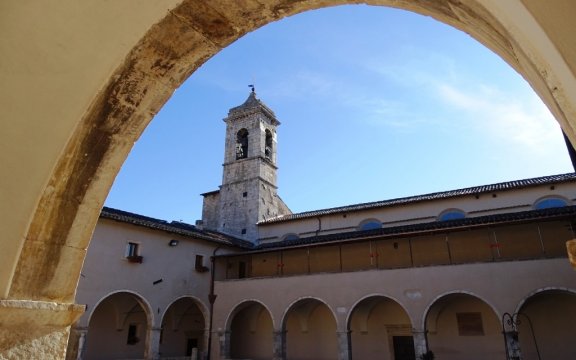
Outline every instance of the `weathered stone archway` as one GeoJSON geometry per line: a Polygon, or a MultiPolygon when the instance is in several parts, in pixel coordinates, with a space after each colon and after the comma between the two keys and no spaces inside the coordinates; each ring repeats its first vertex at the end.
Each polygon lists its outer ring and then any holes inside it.
{"type": "MultiPolygon", "coordinates": [[[[115,2],[79,5],[74,2],[24,4],[19,2],[3,6],[3,67],[6,78],[2,85],[4,120],[2,160],[6,174],[1,181],[2,195],[3,260],[0,266],[1,315],[4,326],[0,334],[2,352],[14,356],[32,346],[47,346],[56,354],[62,354],[68,326],[82,310],[71,304],[88,243],[100,209],[115,176],[135,141],[151,119],[178,86],[208,58],[244,34],[272,21],[304,11],[327,6],[359,2],[354,0],[246,1],[239,5],[236,1],[220,0],[207,3],[197,0],[167,0],[150,4],[115,2]],[[37,333],[14,332],[33,318],[37,333]]],[[[428,15],[469,33],[501,56],[527,79],[551,110],[574,143],[576,84],[576,45],[573,38],[570,14],[574,13],[576,5],[558,0],[544,4],[534,0],[497,1],[493,0],[400,0],[370,0],[361,3],[393,6],[428,15]]]]}

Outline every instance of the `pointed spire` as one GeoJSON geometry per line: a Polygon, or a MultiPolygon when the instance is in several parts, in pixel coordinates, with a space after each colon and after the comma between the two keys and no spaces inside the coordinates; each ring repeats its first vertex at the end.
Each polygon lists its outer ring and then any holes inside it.
{"type": "Polygon", "coordinates": [[[238,106],[230,109],[228,115],[228,120],[232,120],[240,116],[244,116],[246,112],[259,111],[263,112],[277,127],[280,123],[276,118],[274,112],[269,108],[260,100],[256,96],[255,88],[254,85],[248,85],[251,89],[250,93],[248,97],[245,102],[238,106]]]}
{"type": "Polygon", "coordinates": [[[242,107],[244,108],[256,106],[261,105],[261,102],[256,98],[256,94],[253,86],[252,89],[252,90],[246,101],[241,105],[238,107],[242,107]]]}

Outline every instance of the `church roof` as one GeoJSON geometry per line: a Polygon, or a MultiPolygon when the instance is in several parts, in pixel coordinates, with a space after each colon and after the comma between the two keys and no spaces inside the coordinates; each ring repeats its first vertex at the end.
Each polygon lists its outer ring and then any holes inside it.
{"type": "Polygon", "coordinates": [[[411,204],[419,202],[443,199],[471,195],[477,195],[499,191],[517,189],[541,185],[549,185],[576,181],[576,173],[569,173],[565,174],[555,175],[499,183],[446,191],[414,196],[393,199],[331,208],[284,215],[262,221],[257,225],[263,225],[283,222],[333,214],[353,212],[399,205],[411,204]]]}
{"type": "Polygon", "coordinates": [[[164,231],[170,233],[185,236],[225,245],[238,246],[244,248],[252,248],[252,243],[247,241],[243,240],[214,231],[203,230],[199,229],[193,225],[177,221],[167,222],[167,221],[141,215],[108,207],[104,207],[101,212],[100,218],[113,220],[134,225],[141,226],[151,229],[164,231]]]}
{"type": "Polygon", "coordinates": [[[399,237],[424,235],[438,233],[444,233],[448,231],[469,230],[497,225],[520,224],[538,220],[547,221],[565,219],[573,219],[576,215],[576,206],[564,206],[566,207],[549,208],[537,210],[533,210],[511,213],[495,214],[478,217],[441,221],[437,221],[367,230],[354,231],[300,238],[278,242],[260,244],[252,249],[254,251],[276,250],[282,248],[288,248],[302,246],[318,245],[342,242],[350,242],[371,239],[397,238],[399,237]]]}
{"type": "Polygon", "coordinates": [[[236,107],[231,108],[229,111],[229,117],[234,117],[237,115],[243,115],[247,112],[254,110],[260,110],[276,123],[278,125],[280,124],[275,115],[274,112],[259,99],[257,98],[254,90],[252,90],[244,103],[236,107]]]}

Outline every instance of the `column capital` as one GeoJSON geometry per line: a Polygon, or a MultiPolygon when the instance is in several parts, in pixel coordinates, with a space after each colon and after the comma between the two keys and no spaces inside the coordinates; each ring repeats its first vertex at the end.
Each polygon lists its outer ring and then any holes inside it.
{"type": "Polygon", "coordinates": [[[29,358],[31,348],[41,350],[46,358],[62,358],[66,350],[70,327],[85,312],[85,306],[76,304],[39,301],[7,299],[0,301],[0,339],[0,358],[29,358]]]}
{"type": "Polygon", "coordinates": [[[84,313],[85,309],[84,305],[69,303],[62,303],[41,301],[21,300],[0,300],[0,318],[4,327],[35,324],[36,327],[41,326],[71,326],[84,313]]]}

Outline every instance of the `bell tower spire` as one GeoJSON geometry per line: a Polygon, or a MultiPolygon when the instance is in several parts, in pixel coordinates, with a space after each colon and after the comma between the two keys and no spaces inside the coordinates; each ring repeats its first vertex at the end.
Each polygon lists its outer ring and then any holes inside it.
{"type": "Polygon", "coordinates": [[[215,230],[254,242],[258,241],[258,235],[257,222],[280,215],[292,213],[277,195],[277,139],[276,130],[280,123],[272,110],[256,97],[255,87],[251,85],[252,90],[244,103],[229,110],[228,115],[224,120],[226,124],[226,134],[222,184],[219,191],[204,194],[203,223],[205,228],[215,230]]]}

